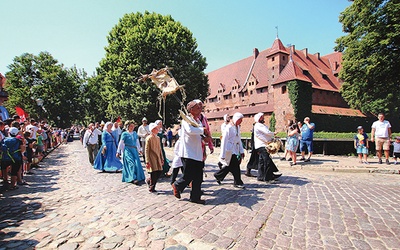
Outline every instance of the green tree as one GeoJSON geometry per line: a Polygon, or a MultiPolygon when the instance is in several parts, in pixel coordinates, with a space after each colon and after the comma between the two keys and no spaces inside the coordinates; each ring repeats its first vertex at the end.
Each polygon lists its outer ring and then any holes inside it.
{"type": "Polygon", "coordinates": [[[274,131],[273,132],[275,131],[276,121],[275,114],[276,113],[272,112],[269,122],[269,124],[270,128],[269,126],[270,131],[274,131]]]}
{"type": "MultiPolygon", "coordinates": [[[[197,44],[191,32],[180,23],[175,21],[171,16],[165,16],[154,13],[145,12],[145,13],[133,13],[124,15],[116,26],[109,32],[105,58],[101,60],[98,70],[99,79],[102,79],[98,83],[104,86],[102,96],[107,102],[106,110],[110,117],[116,117],[120,115],[124,118],[140,119],[144,116],[152,120],[158,118],[157,97],[160,91],[151,83],[139,83],[137,79],[143,74],[149,73],[154,69],[159,69],[167,66],[173,68],[172,73],[180,85],[185,85],[188,100],[197,98],[204,100],[208,94],[208,80],[204,72],[206,65],[206,60],[197,49],[197,44]]],[[[176,121],[180,106],[177,100],[169,95],[166,100],[165,118],[167,124],[176,121]]],[[[178,92],[178,98],[182,98],[178,92]]]]}
{"type": "Polygon", "coordinates": [[[62,127],[67,127],[84,116],[84,112],[82,111],[81,84],[85,81],[86,73],[75,68],[65,69],[49,52],[40,52],[37,56],[32,54],[26,53],[20,56],[15,57],[12,64],[8,66],[10,70],[6,75],[7,79],[7,84],[6,89],[9,94],[9,98],[5,105],[12,114],[14,109],[17,105],[22,108],[28,113],[31,118],[41,119],[46,118],[52,123],[62,127]],[[43,105],[39,107],[39,100],[42,100],[43,105]]]}
{"type": "Polygon", "coordinates": [[[108,120],[106,118],[105,106],[107,108],[107,103],[105,99],[101,97],[101,93],[105,91],[104,86],[101,84],[102,80],[97,74],[93,76],[88,78],[87,83],[83,87],[83,100],[82,102],[84,106],[85,117],[83,123],[87,125],[91,122],[102,121],[108,120]]]}
{"type": "Polygon", "coordinates": [[[343,52],[343,67],[340,73],[340,78],[344,80],[341,90],[342,95],[351,107],[367,112],[377,113],[381,111],[387,114],[398,116],[400,104],[400,90],[399,86],[400,82],[400,76],[399,72],[400,66],[400,4],[398,0],[356,0],[340,14],[339,20],[343,25],[343,30],[348,34],[337,39],[336,41],[337,45],[335,49],[343,52]]]}

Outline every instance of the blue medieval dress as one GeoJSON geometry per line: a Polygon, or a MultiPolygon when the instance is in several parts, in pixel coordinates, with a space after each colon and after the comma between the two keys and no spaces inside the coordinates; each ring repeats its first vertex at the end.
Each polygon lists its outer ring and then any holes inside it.
{"type": "Polygon", "coordinates": [[[117,146],[116,141],[112,134],[106,131],[105,130],[102,134],[102,139],[101,137],[102,144],[94,162],[94,168],[105,172],[115,172],[121,170],[123,166],[122,165],[121,161],[117,158],[116,154],[117,146]],[[106,146],[106,149],[104,153],[104,146],[106,146]]]}
{"type": "Polygon", "coordinates": [[[142,181],[145,179],[145,175],[140,159],[139,155],[138,150],[140,150],[140,145],[137,134],[134,130],[132,133],[126,131],[121,134],[120,142],[120,146],[118,150],[123,147],[123,161],[122,178],[122,182],[127,182],[142,181]]]}

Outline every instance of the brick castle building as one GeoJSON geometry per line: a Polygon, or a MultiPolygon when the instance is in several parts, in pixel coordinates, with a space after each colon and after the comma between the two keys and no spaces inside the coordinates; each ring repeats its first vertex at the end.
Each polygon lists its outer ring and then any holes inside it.
{"type": "Polygon", "coordinates": [[[260,52],[256,47],[252,56],[246,58],[208,73],[209,83],[209,95],[205,101],[205,113],[208,119],[212,132],[219,132],[225,113],[231,116],[236,112],[240,112],[245,116],[242,125],[242,132],[251,131],[254,115],[259,112],[263,112],[266,116],[267,126],[273,113],[276,121],[276,131],[285,131],[285,125],[289,119],[303,120],[305,116],[310,116],[313,122],[316,122],[318,131],[354,131],[355,124],[360,124],[367,117],[359,111],[350,108],[339,93],[342,81],[337,77],[341,68],[342,54],[338,51],[322,57],[319,53],[309,54],[308,49],[296,50],[294,45],[285,47],[279,38],[275,38],[272,47],[260,52]]]}

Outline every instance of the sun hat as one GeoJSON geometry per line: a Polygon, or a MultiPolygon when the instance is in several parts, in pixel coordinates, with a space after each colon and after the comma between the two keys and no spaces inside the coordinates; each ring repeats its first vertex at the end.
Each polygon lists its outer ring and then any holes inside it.
{"type": "Polygon", "coordinates": [[[18,128],[14,127],[9,128],[9,131],[8,131],[10,135],[15,136],[19,133],[19,132],[18,128]]]}

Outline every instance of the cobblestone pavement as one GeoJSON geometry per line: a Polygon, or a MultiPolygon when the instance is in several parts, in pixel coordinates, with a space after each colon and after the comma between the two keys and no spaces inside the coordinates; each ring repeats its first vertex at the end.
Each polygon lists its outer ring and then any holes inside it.
{"type": "MultiPolygon", "coordinates": [[[[174,198],[168,179],[164,179],[157,185],[158,195],[149,193],[145,185],[138,186],[121,182],[121,173],[98,173],[89,165],[86,153],[78,140],[58,148],[46,158],[27,180],[31,185],[21,187],[17,190],[3,192],[0,198],[0,249],[172,249],[375,249],[400,249],[400,174],[352,173],[336,171],[315,171],[313,167],[289,168],[279,162],[283,175],[278,182],[272,184],[257,182],[255,178],[243,176],[246,188],[242,190],[235,189],[232,185],[233,180],[230,174],[220,187],[214,180],[215,165],[207,165],[205,181],[202,186],[205,192],[206,206],[188,202],[189,194],[187,190],[182,194],[182,200],[174,198]]],[[[216,162],[215,154],[209,157],[208,162],[216,162]]],[[[167,155],[171,155],[172,150],[167,148],[167,155]]]]}

